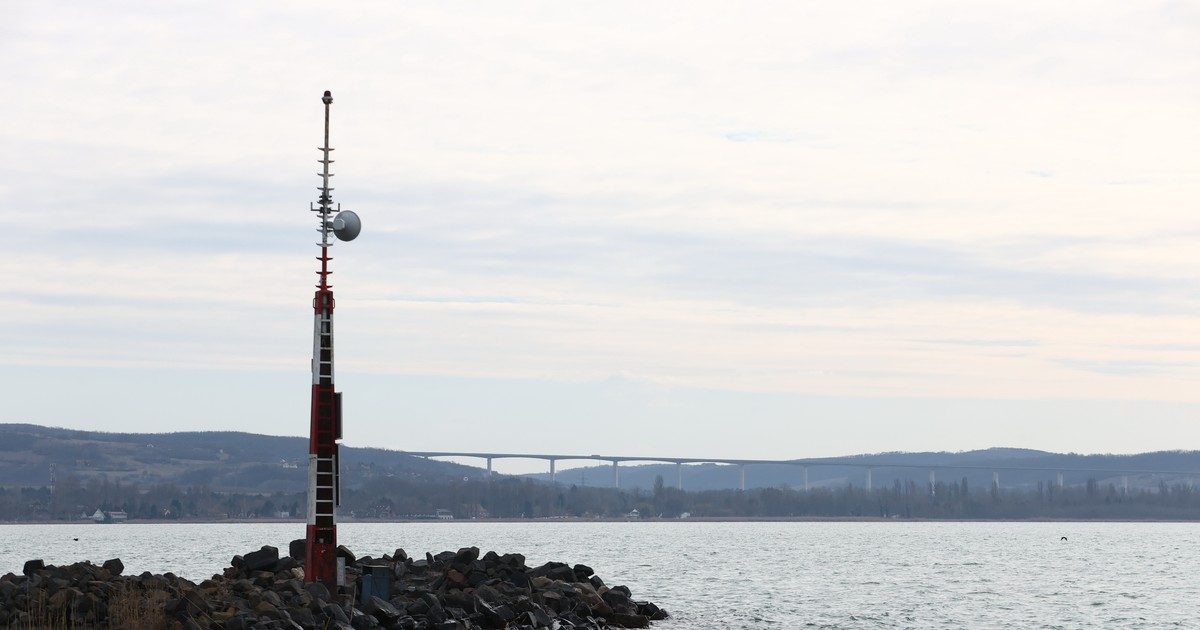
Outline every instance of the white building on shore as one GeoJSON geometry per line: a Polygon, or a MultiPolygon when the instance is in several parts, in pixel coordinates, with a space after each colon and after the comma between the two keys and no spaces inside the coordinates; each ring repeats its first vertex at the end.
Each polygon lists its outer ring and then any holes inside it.
{"type": "Polygon", "coordinates": [[[123,511],[115,511],[105,512],[98,508],[90,518],[97,523],[116,523],[125,522],[128,518],[128,514],[123,511]]]}

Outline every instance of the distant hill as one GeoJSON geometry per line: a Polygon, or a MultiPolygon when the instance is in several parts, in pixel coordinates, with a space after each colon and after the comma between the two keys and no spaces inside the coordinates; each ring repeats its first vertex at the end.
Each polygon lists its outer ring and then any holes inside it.
{"type": "MultiPolygon", "coordinates": [[[[147,485],[174,483],[181,486],[206,485],[217,492],[298,492],[307,488],[307,438],[222,431],[149,434],[83,431],[24,424],[0,424],[0,486],[48,486],[52,463],[58,479],[73,475],[84,481],[105,476],[109,481],[147,485]]],[[[396,476],[412,479],[444,480],[448,478],[481,477],[487,472],[479,468],[420,458],[385,449],[346,447],[340,448],[344,487],[355,488],[374,478],[396,476]]]]}
{"type": "MultiPolygon", "coordinates": [[[[266,493],[303,491],[307,485],[307,438],[234,432],[112,433],[54,428],[28,424],[0,424],[0,487],[49,485],[52,463],[59,480],[73,475],[83,481],[99,478],[141,485],[175,484],[182,487],[203,485],[220,492],[266,493]]],[[[1012,448],[993,448],[966,452],[881,453],[837,458],[882,463],[932,463],[936,465],[1029,466],[1072,468],[1121,468],[1200,471],[1200,451],[1172,451],[1125,455],[1078,455],[1012,448]]],[[[343,446],[341,451],[344,488],[359,488],[375,480],[393,479],[439,482],[485,477],[485,469],[416,457],[392,450],[343,446]]],[[[739,487],[738,467],[702,463],[683,467],[685,490],[719,490],[739,487]]],[[[674,464],[621,465],[621,488],[650,490],[660,474],[668,487],[675,486],[676,470],[674,464]]],[[[755,465],[747,467],[747,488],[801,486],[803,482],[799,466],[755,465]]],[[[815,487],[863,486],[866,477],[862,469],[839,466],[809,466],[809,483],[815,487]]],[[[611,464],[564,469],[561,461],[557,481],[565,485],[609,487],[612,482],[611,464]]],[[[922,486],[928,482],[929,470],[882,467],[873,470],[873,485],[879,488],[910,480],[922,486]]],[[[937,481],[960,481],[964,476],[972,487],[989,488],[992,478],[990,470],[966,471],[936,470],[937,481]]],[[[1051,471],[1024,473],[1001,471],[1002,486],[1031,488],[1054,477],[1051,471]]],[[[1067,473],[1066,484],[1082,484],[1091,476],[1103,483],[1122,483],[1118,475],[1067,473]]],[[[1160,481],[1188,483],[1196,478],[1129,477],[1131,487],[1155,487],[1160,481]]],[[[525,477],[548,482],[549,474],[532,474],[525,477]]]]}
{"type": "MultiPolygon", "coordinates": [[[[1007,467],[1089,468],[1200,471],[1200,451],[1166,451],[1127,455],[1095,455],[1065,454],[1018,448],[992,448],[963,452],[893,452],[839,457],[835,459],[898,464],[919,463],[933,465],[937,481],[959,481],[965,477],[971,486],[991,487],[993,473],[988,470],[938,470],[936,466],[969,465],[1007,467]]],[[[737,488],[740,482],[738,466],[709,464],[683,466],[684,490],[711,490],[737,488]]],[[[801,487],[803,483],[801,467],[792,465],[751,465],[746,468],[746,488],[773,487],[801,487]]],[[[674,487],[677,480],[675,464],[627,464],[620,465],[621,488],[653,489],[656,477],[662,476],[665,486],[674,487]]],[[[842,487],[850,484],[861,487],[865,484],[865,472],[862,468],[811,465],[808,469],[809,484],[814,487],[842,487]]],[[[612,482],[611,464],[565,469],[560,461],[557,482],[593,486],[610,486],[612,482]]],[[[873,469],[873,486],[879,488],[910,481],[923,485],[928,483],[930,470],[882,467],[873,469]]],[[[1027,472],[999,471],[1002,487],[1032,487],[1055,478],[1053,471],[1027,472]]],[[[1129,476],[1130,487],[1156,486],[1162,479],[1169,483],[1199,481],[1196,477],[1135,476],[1129,476]]],[[[1091,477],[1102,483],[1123,483],[1119,474],[1068,473],[1063,476],[1066,484],[1084,483],[1091,477]]],[[[549,480],[549,474],[529,474],[534,479],[549,480]]]]}

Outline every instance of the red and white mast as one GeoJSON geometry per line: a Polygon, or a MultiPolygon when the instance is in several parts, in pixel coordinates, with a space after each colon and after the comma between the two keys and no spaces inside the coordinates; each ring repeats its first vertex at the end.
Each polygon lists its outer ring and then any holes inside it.
{"type": "Polygon", "coordinates": [[[338,582],[336,558],[337,539],[336,534],[335,510],[340,501],[340,476],[337,441],[342,437],[341,393],[335,391],[334,376],[333,314],[334,302],[332,286],[328,283],[331,241],[330,234],[348,242],[358,235],[362,225],[354,212],[341,210],[338,203],[336,217],[329,217],[334,210],[329,182],[330,174],[329,117],[333,100],[330,91],[325,91],[323,97],[325,120],[322,153],[322,182],[317,206],[310,205],[310,210],[318,213],[320,235],[319,280],[313,303],[314,321],[310,428],[307,536],[305,578],[309,582],[319,581],[333,588],[338,582]]]}

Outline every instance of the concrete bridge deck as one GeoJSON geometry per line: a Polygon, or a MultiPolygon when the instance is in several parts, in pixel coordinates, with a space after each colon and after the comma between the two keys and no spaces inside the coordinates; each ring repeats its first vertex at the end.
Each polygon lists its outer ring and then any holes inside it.
{"type": "Polygon", "coordinates": [[[620,488],[619,463],[626,462],[674,463],[677,471],[677,488],[682,489],[682,465],[709,463],[738,466],[740,470],[741,490],[745,490],[745,467],[753,465],[785,465],[802,467],[804,488],[809,489],[807,468],[813,466],[833,466],[863,468],[866,474],[866,489],[872,488],[872,470],[878,468],[930,470],[930,484],[935,483],[935,470],[980,470],[993,472],[993,483],[999,485],[999,473],[1003,471],[1055,472],[1059,486],[1063,486],[1063,474],[1070,473],[1120,475],[1126,478],[1124,482],[1127,488],[1129,475],[1147,475],[1200,477],[1200,471],[1117,468],[1043,466],[1002,466],[975,464],[938,464],[905,462],[867,461],[861,458],[810,458],[783,460],[759,459],[613,455],[597,454],[523,453],[446,451],[400,451],[406,454],[425,458],[444,457],[465,457],[485,459],[489,475],[493,473],[493,461],[497,459],[532,459],[548,461],[551,481],[555,482],[556,462],[574,460],[611,462],[613,469],[613,487],[620,488]]]}

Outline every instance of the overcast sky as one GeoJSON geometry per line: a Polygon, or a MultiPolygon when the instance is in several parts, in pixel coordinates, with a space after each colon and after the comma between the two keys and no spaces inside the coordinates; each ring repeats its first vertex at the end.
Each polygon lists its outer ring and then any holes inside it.
{"type": "Polygon", "coordinates": [[[333,90],[334,198],[364,218],[363,236],[334,250],[339,384],[346,394],[346,443],[400,448],[769,457],[1012,446],[1101,453],[1200,447],[1200,9],[1183,2],[624,3],[584,3],[140,3],[6,2],[0,33],[3,256],[0,260],[0,419],[104,430],[238,429],[296,436],[307,432],[315,189],[323,89],[333,90]]]}

